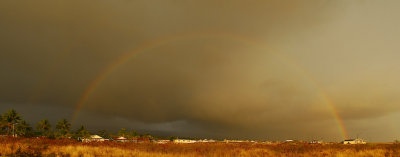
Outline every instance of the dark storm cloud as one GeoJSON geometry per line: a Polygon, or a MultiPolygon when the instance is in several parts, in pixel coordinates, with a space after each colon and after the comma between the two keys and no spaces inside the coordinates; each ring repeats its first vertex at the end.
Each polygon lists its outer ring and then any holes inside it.
{"type": "MultiPolygon", "coordinates": [[[[34,122],[45,115],[52,120],[70,116],[76,105],[90,84],[104,69],[121,56],[147,43],[168,37],[194,33],[223,34],[234,34],[259,41],[265,46],[281,52],[274,52],[239,40],[215,37],[193,37],[171,41],[135,56],[109,74],[90,95],[76,121],[87,125],[93,129],[125,127],[154,132],[192,136],[264,138],[280,139],[287,138],[314,138],[339,139],[340,135],[327,101],[332,101],[352,134],[361,128],[369,128],[364,121],[371,120],[378,122],[398,112],[399,77],[397,43],[399,34],[395,1],[378,2],[370,1],[357,2],[320,0],[302,1],[263,1],[163,1],[0,1],[0,74],[0,102],[2,111],[14,106],[34,122]],[[324,91],[331,100],[326,100],[323,96],[324,91]],[[318,131],[311,128],[325,128],[318,131]],[[64,113],[60,114],[44,114],[40,113],[64,113]]],[[[397,128],[393,128],[387,132],[395,137],[397,128]]],[[[381,136],[374,136],[370,139],[388,140],[381,136]]],[[[394,123],[393,119],[385,123],[394,123]]]]}

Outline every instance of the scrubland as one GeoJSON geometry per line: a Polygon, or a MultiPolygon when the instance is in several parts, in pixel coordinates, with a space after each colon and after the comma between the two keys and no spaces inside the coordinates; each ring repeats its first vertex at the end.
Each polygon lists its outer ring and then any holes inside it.
{"type": "Polygon", "coordinates": [[[377,144],[355,145],[327,144],[308,144],[304,143],[292,144],[268,144],[246,143],[207,143],[179,144],[169,143],[165,144],[147,143],[132,143],[110,142],[101,142],[83,143],[73,140],[60,140],[29,138],[10,138],[4,137],[0,139],[0,156],[72,156],[70,157],[81,156],[87,157],[96,156],[142,156],[146,157],[155,156],[175,157],[184,156],[198,157],[203,156],[221,156],[225,157],[238,156],[253,156],[302,157],[375,157],[400,156],[400,144],[377,144]]]}

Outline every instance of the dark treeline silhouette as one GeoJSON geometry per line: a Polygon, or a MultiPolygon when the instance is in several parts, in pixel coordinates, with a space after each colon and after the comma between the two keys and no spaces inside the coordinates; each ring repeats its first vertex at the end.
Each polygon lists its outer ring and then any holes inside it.
{"type": "Polygon", "coordinates": [[[52,125],[48,119],[44,119],[40,121],[36,124],[34,128],[22,118],[22,116],[13,109],[12,109],[0,115],[0,135],[3,135],[17,137],[40,137],[54,139],[63,139],[67,138],[71,139],[80,139],[89,137],[92,134],[96,134],[102,137],[107,138],[122,136],[126,138],[143,137],[150,139],[154,139],[154,137],[148,134],[139,134],[133,130],[128,130],[122,127],[118,132],[114,133],[103,130],[96,132],[90,132],[83,126],[78,127],[78,129],[74,131],[71,128],[71,123],[64,119],[59,120],[55,126],[52,125]]]}

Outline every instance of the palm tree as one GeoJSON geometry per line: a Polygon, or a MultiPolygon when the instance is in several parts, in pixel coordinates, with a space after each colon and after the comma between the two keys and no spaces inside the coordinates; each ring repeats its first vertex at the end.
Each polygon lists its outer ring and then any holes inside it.
{"type": "Polygon", "coordinates": [[[7,133],[9,136],[11,132],[14,128],[15,124],[16,124],[21,120],[21,116],[13,109],[10,110],[3,115],[3,120],[5,121],[7,128],[7,133]]]}
{"type": "Polygon", "coordinates": [[[118,131],[117,135],[119,136],[126,137],[127,133],[127,130],[125,128],[121,128],[120,131],[118,131]]]}
{"type": "Polygon", "coordinates": [[[86,138],[90,136],[90,133],[86,130],[84,126],[80,126],[80,128],[76,131],[74,136],[75,136],[76,139],[82,139],[86,138]]]}
{"type": "Polygon", "coordinates": [[[111,133],[109,133],[105,130],[100,130],[100,132],[99,130],[97,134],[100,136],[104,138],[110,138],[111,137],[110,134],[111,133]]]}
{"type": "Polygon", "coordinates": [[[51,130],[51,126],[50,122],[46,119],[41,120],[40,122],[38,122],[37,126],[37,130],[40,132],[41,136],[48,136],[48,134],[49,134],[51,130]]]}
{"type": "Polygon", "coordinates": [[[7,125],[2,115],[0,113],[0,134],[3,134],[5,129],[6,129],[7,125]]]}
{"type": "Polygon", "coordinates": [[[16,125],[16,126],[15,130],[17,135],[24,136],[26,137],[27,136],[31,135],[32,129],[28,123],[26,121],[22,120],[16,125]]]}
{"type": "Polygon", "coordinates": [[[71,124],[65,119],[60,120],[57,124],[56,127],[58,134],[62,137],[60,138],[65,138],[69,133],[70,132],[71,124]]]}

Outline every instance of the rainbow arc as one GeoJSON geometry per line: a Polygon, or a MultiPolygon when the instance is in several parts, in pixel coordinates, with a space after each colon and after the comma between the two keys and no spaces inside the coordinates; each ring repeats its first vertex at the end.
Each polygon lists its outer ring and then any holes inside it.
{"type": "Polygon", "coordinates": [[[341,118],[334,104],[330,99],[326,93],[320,86],[318,82],[303,68],[290,59],[282,53],[281,53],[268,47],[263,43],[244,37],[231,34],[213,33],[191,33],[189,34],[185,34],[167,37],[158,39],[143,45],[119,57],[102,70],[93,80],[87,87],[80,98],[75,107],[72,117],[72,122],[75,122],[79,112],[85,104],[91,95],[101,83],[101,82],[115,71],[119,67],[120,67],[125,63],[139,54],[147,52],[155,48],[163,46],[175,41],[202,38],[215,38],[222,39],[233,40],[256,46],[276,55],[285,61],[311,81],[320,94],[321,97],[329,107],[336,122],[343,138],[347,140],[347,133],[345,127],[341,118]]]}

